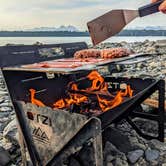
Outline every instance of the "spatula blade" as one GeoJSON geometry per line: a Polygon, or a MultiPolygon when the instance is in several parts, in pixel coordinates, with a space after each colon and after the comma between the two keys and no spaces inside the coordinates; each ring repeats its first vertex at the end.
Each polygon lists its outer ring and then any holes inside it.
{"type": "Polygon", "coordinates": [[[112,36],[113,36],[118,33],[130,22],[139,15],[137,10],[113,10],[109,12],[87,23],[87,24],[92,41],[93,45],[99,44],[99,43],[112,36]]]}

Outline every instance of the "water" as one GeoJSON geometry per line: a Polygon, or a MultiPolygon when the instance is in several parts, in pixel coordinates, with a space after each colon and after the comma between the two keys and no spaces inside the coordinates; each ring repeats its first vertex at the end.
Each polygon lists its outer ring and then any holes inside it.
{"type": "MultiPolygon", "coordinates": [[[[81,41],[88,43],[86,44],[91,44],[91,40],[90,37],[0,37],[0,45],[13,44],[28,44],[26,45],[37,43],[35,42],[40,42],[44,44],[49,44],[62,43],[79,42],[83,42],[81,41]]],[[[141,37],[114,37],[110,38],[104,42],[120,42],[124,41],[129,42],[141,42],[147,40],[153,41],[160,40],[166,40],[166,36],[145,36],[141,37]]]]}

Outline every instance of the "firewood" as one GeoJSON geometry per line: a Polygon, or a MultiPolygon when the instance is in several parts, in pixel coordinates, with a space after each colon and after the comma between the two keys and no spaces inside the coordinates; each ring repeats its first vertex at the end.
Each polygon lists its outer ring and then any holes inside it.
{"type": "MultiPolygon", "coordinates": [[[[157,100],[148,98],[148,100],[147,98],[144,102],[145,105],[148,105],[155,108],[159,108],[158,107],[159,102],[157,100]]],[[[166,110],[166,99],[165,101],[165,112],[166,110]]]]}

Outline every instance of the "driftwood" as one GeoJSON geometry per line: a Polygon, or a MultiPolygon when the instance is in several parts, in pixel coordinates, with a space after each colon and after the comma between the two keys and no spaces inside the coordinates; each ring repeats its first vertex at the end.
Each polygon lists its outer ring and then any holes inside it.
{"type": "MultiPolygon", "coordinates": [[[[158,107],[159,102],[158,101],[154,99],[149,99],[149,98],[145,100],[144,103],[145,104],[155,108],[159,108],[158,107]]],[[[166,99],[165,101],[165,112],[166,110],[166,99]]]]}

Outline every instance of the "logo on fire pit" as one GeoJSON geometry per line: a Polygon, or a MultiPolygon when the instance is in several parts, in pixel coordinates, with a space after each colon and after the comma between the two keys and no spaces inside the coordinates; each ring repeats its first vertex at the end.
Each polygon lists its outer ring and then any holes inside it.
{"type": "Polygon", "coordinates": [[[39,126],[38,128],[34,128],[34,129],[32,133],[35,138],[39,141],[43,143],[49,143],[49,139],[45,131],[43,131],[39,126]]]}

